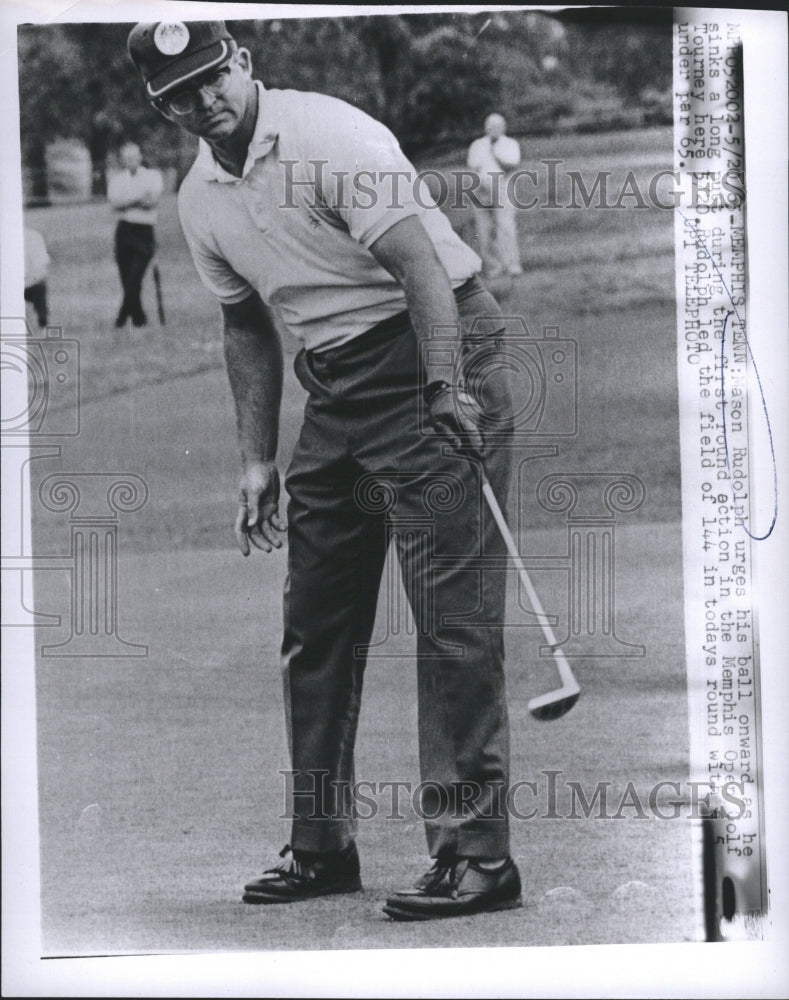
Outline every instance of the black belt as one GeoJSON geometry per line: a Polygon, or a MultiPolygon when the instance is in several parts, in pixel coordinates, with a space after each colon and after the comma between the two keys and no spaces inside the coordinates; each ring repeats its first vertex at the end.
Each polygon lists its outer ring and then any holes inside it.
{"type": "MultiPolygon", "coordinates": [[[[349,341],[335,347],[324,350],[316,349],[307,352],[311,357],[329,362],[341,361],[366,348],[369,342],[381,340],[388,336],[399,333],[411,325],[409,313],[405,310],[383,320],[363,332],[349,341]]],[[[455,299],[460,299],[473,292],[486,290],[477,275],[474,275],[454,290],[455,299]]]]}

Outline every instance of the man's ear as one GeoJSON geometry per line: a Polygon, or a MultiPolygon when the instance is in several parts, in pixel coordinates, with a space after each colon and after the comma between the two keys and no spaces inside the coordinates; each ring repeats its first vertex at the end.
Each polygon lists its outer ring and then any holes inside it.
{"type": "Polygon", "coordinates": [[[241,68],[246,74],[251,76],[252,70],[252,57],[250,51],[244,47],[238,47],[236,55],[236,61],[241,68]]]}

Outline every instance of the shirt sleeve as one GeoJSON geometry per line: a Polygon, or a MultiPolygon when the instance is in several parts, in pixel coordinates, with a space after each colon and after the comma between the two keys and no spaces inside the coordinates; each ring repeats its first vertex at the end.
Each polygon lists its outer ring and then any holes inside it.
{"type": "Polygon", "coordinates": [[[494,146],[494,152],[497,159],[502,166],[508,169],[517,167],[521,159],[521,154],[520,147],[516,139],[504,136],[500,138],[494,146]]]}
{"type": "Polygon", "coordinates": [[[24,228],[25,288],[44,280],[47,276],[50,259],[44,239],[38,231],[24,228]]]}
{"type": "Polygon", "coordinates": [[[179,193],[178,204],[179,215],[185,239],[202,284],[222,303],[228,305],[240,302],[250,296],[254,290],[244,278],[239,275],[217,251],[209,235],[201,233],[195,221],[198,217],[195,212],[195,205],[190,205],[188,196],[185,191],[186,182],[179,193]]]}
{"type": "Polygon", "coordinates": [[[123,176],[117,172],[109,178],[107,189],[107,200],[111,207],[116,208],[126,200],[126,193],[123,188],[123,176]]]}
{"type": "Polygon", "coordinates": [[[392,132],[378,121],[344,102],[331,98],[313,101],[303,124],[307,150],[306,160],[316,164],[316,189],[327,207],[341,218],[353,238],[367,249],[385,232],[400,220],[434,205],[426,185],[420,182],[418,172],[405,156],[392,132]]]}
{"type": "Polygon", "coordinates": [[[158,202],[163,192],[163,175],[159,170],[153,169],[148,170],[148,190],[154,201],[158,202]]]}

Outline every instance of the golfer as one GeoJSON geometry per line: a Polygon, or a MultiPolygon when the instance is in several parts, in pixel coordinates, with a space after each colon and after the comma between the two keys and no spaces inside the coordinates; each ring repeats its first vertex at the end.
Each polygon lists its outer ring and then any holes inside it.
{"type": "Polygon", "coordinates": [[[120,148],[120,158],[123,168],[110,179],[107,193],[108,201],[118,218],[115,236],[115,255],[123,291],[123,298],[115,324],[116,328],[122,328],[129,320],[136,326],[145,326],[148,322],[141,300],[142,281],[155,251],[154,227],[157,221],[157,205],[162,194],[163,180],[160,171],[143,167],[140,148],[134,142],[127,142],[120,148]]]}
{"type": "Polygon", "coordinates": [[[480,250],[488,275],[495,276],[504,273],[514,276],[523,274],[517,233],[515,207],[509,191],[509,182],[513,172],[520,162],[521,153],[518,141],[506,135],[506,121],[502,115],[496,113],[488,116],[484,124],[485,135],[475,140],[468,150],[467,164],[479,177],[476,218],[480,250]]]}
{"type": "MultiPolygon", "coordinates": [[[[520,905],[521,882],[510,852],[507,816],[500,800],[508,782],[508,725],[503,672],[504,547],[480,499],[482,466],[500,499],[506,499],[510,459],[506,445],[491,449],[477,427],[508,427],[509,397],[500,366],[492,362],[469,391],[475,406],[459,405],[455,382],[461,351],[494,351],[503,326],[498,306],[476,277],[481,262],[422,191],[414,190],[415,172],[388,129],[343,101],[312,93],[267,89],[253,78],[250,52],[238,46],[221,22],[137,24],[129,36],[129,53],[142,76],[148,98],[163,116],[201,139],[196,159],[179,192],[182,227],[200,278],[222,304],[227,369],[236,407],[243,470],[235,530],[241,551],[276,549],[287,530],[288,556],[282,659],[292,770],[292,836],[278,859],[243,890],[246,903],[292,902],[361,889],[354,811],[354,745],[361,700],[365,645],[371,640],[384,557],[393,537],[416,626],[422,801],[431,867],[414,888],[391,894],[384,909],[394,919],[413,920],[513,908],[520,905]],[[279,517],[280,478],[276,462],[283,362],[275,313],[302,345],[294,366],[308,396],[301,433],[284,483],[289,497],[287,529],[279,517]],[[500,569],[480,568],[480,556],[494,556],[500,569]],[[441,330],[441,350],[426,349],[441,330]]],[[[407,725],[412,706],[393,703],[391,725],[407,725]]]]}

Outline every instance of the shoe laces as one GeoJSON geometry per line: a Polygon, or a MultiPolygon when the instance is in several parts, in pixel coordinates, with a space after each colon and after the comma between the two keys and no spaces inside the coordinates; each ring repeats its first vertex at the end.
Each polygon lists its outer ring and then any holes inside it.
{"type": "Polygon", "coordinates": [[[457,897],[458,890],[460,881],[467,867],[467,861],[456,859],[448,862],[437,860],[429,872],[420,881],[417,887],[429,895],[439,894],[444,895],[449,895],[453,898],[457,897]],[[441,889],[440,894],[435,891],[441,889]]]}
{"type": "Polygon", "coordinates": [[[264,874],[276,874],[280,873],[295,878],[305,880],[315,877],[315,870],[314,866],[307,862],[305,862],[296,857],[290,845],[287,843],[279,853],[279,856],[282,860],[264,872],[264,874]]]}

